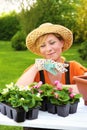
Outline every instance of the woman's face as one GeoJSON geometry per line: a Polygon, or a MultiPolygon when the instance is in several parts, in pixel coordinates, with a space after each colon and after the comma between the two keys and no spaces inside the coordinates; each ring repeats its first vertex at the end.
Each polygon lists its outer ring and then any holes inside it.
{"type": "Polygon", "coordinates": [[[55,61],[58,61],[60,58],[62,51],[62,49],[64,41],[63,40],[59,40],[55,35],[51,34],[49,34],[45,41],[45,42],[40,45],[40,52],[43,57],[47,59],[51,59],[55,61]]]}

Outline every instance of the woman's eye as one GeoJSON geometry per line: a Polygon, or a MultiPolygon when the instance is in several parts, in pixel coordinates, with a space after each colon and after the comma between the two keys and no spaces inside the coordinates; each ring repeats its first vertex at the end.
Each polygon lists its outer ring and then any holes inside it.
{"type": "Polygon", "coordinates": [[[44,44],[39,47],[45,47],[45,44],[44,44]]]}
{"type": "Polygon", "coordinates": [[[55,43],[57,41],[54,41],[50,43],[51,45],[55,43]]]}

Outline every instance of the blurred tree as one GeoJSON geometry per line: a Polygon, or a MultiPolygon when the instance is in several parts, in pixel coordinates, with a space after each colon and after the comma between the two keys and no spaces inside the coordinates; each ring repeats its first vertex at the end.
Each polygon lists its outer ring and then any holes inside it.
{"type": "Polygon", "coordinates": [[[82,42],[78,50],[79,54],[81,58],[81,59],[86,60],[87,60],[87,40],[83,41],[85,42],[82,42]]]}
{"type": "Polygon", "coordinates": [[[10,40],[13,36],[20,28],[18,17],[16,13],[14,12],[9,13],[11,14],[7,14],[4,16],[0,17],[0,40],[10,40]]]}
{"type": "Polygon", "coordinates": [[[76,23],[76,5],[78,2],[78,0],[77,1],[76,3],[75,0],[66,0],[68,1],[64,0],[38,0],[31,6],[30,10],[29,8],[25,8],[27,9],[22,8],[22,12],[20,13],[21,23],[23,30],[27,31],[25,32],[27,33],[31,31],[33,29],[38,26],[42,23],[46,22],[50,22],[58,24],[61,24],[71,29],[72,30],[74,30],[76,23]]]}
{"type": "MultiPolygon", "coordinates": [[[[33,0],[33,2],[31,5],[32,0],[21,0],[20,3],[20,5],[21,11],[19,15],[20,17],[20,22],[22,30],[25,31],[26,35],[32,30],[41,24],[45,22],[51,22],[56,24],[60,24],[65,26],[72,30],[74,37],[74,42],[80,42],[86,39],[87,35],[87,2],[86,2],[87,0],[54,0],[33,0]],[[26,1],[26,5],[25,6],[25,1],[26,1]]],[[[13,0],[7,0],[10,1],[15,1],[13,0]]]]}
{"type": "Polygon", "coordinates": [[[77,18],[76,16],[77,21],[77,25],[76,34],[76,41],[79,41],[81,43],[83,41],[87,41],[87,0],[80,0],[81,4],[78,4],[77,13],[77,18]]]}

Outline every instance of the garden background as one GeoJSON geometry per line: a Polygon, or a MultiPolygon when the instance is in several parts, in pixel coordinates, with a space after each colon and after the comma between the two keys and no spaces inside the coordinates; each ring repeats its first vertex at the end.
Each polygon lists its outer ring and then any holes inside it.
{"type": "MultiPolygon", "coordinates": [[[[86,67],[87,67],[87,54],[86,56],[87,50],[87,4],[86,0],[59,0],[36,0],[36,2],[32,4],[32,7],[30,4],[30,0],[26,0],[28,5],[25,9],[24,2],[23,4],[24,0],[22,2],[19,0],[20,2],[21,11],[18,13],[14,12],[16,11],[10,12],[8,15],[5,11],[0,17],[0,89],[4,88],[6,83],[7,84],[8,84],[12,82],[16,82],[17,80],[26,68],[33,63],[34,63],[35,58],[39,57],[38,56],[33,54],[29,51],[27,49],[25,43],[25,39],[27,34],[36,27],[40,25],[41,23],[46,22],[50,22],[58,24],[61,24],[67,27],[72,30],[74,38],[73,44],[71,48],[67,51],[63,53],[63,55],[66,59],[67,61],[71,60],[75,60],[79,62],[86,67]]],[[[14,129],[18,130],[22,130],[22,127],[0,126],[0,130],[6,130],[4,129],[10,130],[14,130],[14,129]]],[[[11,2],[14,0],[10,0],[11,2]]]]}

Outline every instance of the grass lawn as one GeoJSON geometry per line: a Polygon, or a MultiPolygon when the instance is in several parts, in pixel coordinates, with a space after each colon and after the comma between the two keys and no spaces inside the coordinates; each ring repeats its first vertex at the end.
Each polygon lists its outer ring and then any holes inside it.
{"type": "MultiPolygon", "coordinates": [[[[35,58],[39,57],[33,54],[27,50],[28,51],[14,51],[11,46],[10,42],[8,42],[0,41],[0,88],[4,88],[5,84],[9,84],[11,82],[16,82],[19,77],[23,72],[30,64],[34,63],[35,58]]],[[[78,50],[79,46],[80,45],[75,45],[73,46],[67,51],[63,53],[63,55],[66,59],[67,61],[71,60],[75,60],[79,62],[86,67],[87,67],[87,61],[83,61],[79,56],[79,54],[77,50],[78,50]]],[[[4,126],[0,126],[0,130],[22,130],[22,127],[18,127],[4,126]]]]}
{"type": "Polygon", "coordinates": [[[0,74],[1,72],[0,77],[0,85],[3,89],[3,87],[6,83],[10,83],[11,81],[16,82],[16,81],[23,72],[28,66],[34,62],[34,58],[36,57],[38,57],[28,51],[14,51],[11,47],[10,42],[0,42],[0,74]]]}

